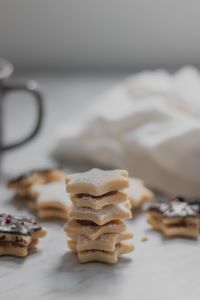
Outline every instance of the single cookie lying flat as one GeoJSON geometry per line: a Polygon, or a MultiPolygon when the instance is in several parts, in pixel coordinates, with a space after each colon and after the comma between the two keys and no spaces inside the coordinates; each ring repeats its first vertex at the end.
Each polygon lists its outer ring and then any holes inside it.
{"type": "Polygon", "coordinates": [[[117,204],[121,203],[126,202],[127,198],[127,195],[124,193],[120,191],[113,191],[106,194],[104,194],[100,196],[94,196],[87,194],[72,194],[71,196],[71,200],[75,207],[88,207],[92,208],[96,210],[103,208],[104,206],[117,204]]]}
{"type": "Polygon", "coordinates": [[[55,169],[40,169],[38,170],[33,170],[17,177],[13,179],[8,182],[7,187],[10,189],[14,189],[16,193],[16,197],[17,196],[21,198],[32,199],[37,197],[38,196],[37,192],[32,187],[36,184],[43,184],[56,181],[64,180],[64,174],[61,170],[55,169]]]}
{"type": "Polygon", "coordinates": [[[141,209],[144,204],[147,203],[151,202],[153,200],[154,196],[153,192],[146,188],[142,180],[135,178],[129,178],[129,186],[125,191],[127,194],[129,201],[130,201],[131,209],[135,210],[136,209],[141,209]]]}
{"type": "Polygon", "coordinates": [[[37,210],[39,217],[44,218],[55,218],[68,219],[68,214],[71,206],[69,196],[66,192],[65,190],[65,186],[64,181],[60,181],[62,182],[54,182],[46,184],[38,185],[35,186],[34,189],[38,195],[36,202],[35,209],[37,210]]]}
{"type": "Polygon", "coordinates": [[[114,220],[121,219],[130,219],[132,216],[131,211],[126,207],[122,204],[117,204],[119,205],[111,205],[101,208],[103,209],[95,210],[90,208],[80,207],[82,208],[77,208],[73,207],[69,214],[71,218],[71,219],[82,220],[92,221],[98,225],[104,225],[104,224],[114,220]]]}
{"type": "Polygon", "coordinates": [[[110,251],[114,251],[116,246],[119,242],[127,240],[132,238],[133,234],[131,232],[125,231],[127,232],[117,233],[105,233],[95,240],[90,240],[87,236],[83,235],[79,235],[78,239],[76,240],[69,240],[68,242],[69,246],[71,243],[75,243],[75,247],[77,252],[82,251],[91,250],[96,249],[94,250],[110,251]]]}
{"type": "Polygon", "coordinates": [[[96,169],[91,169],[90,171],[82,173],[78,173],[70,175],[66,177],[67,192],[74,194],[87,194],[95,196],[100,196],[108,193],[114,191],[121,190],[128,187],[129,183],[128,178],[128,172],[125,170],[110,170],[112,171],[96,169]]]}
{"type": "MultiPolygon", "coordinates": [[[[79,251],[78,253],[79,261],[82,263],[84,263],[96,261],[108,263],[115,263],[118,261],[118,257],[123,254],[125,254],[133,251],[134,250],[134,246],[123,242],[119,242],[121,243],[117,244],[114,251],[105,251],[93,249],[94,250],[84,251],[79,251]]],[[[74,241],[69,244],[70,249],[74,252],[76,252],[76,244],[74,241]]]]}
{"type": "Polygon", "coordinates": [[[91,221],[71,220],[63,227],[65,231],[71,239],[73,239],[77,240],[80,235],[84,235],[88,237],[90,240],[94,240],[99,238],[102,234],[109,233],[120,233],[125,232],[127,228],[124,222],[120,220],[115,220],[107,223],[101,226],[97,225],[91,221]]]}
{"type": "Polygon", "coordinates": [[[193,204],[189,204],[181,198],[177,197],[172,199],[165,203],[157,203],[150,206],[147,213],[148,215],[148,219],[147,221],[154,229],[159,230],[164,233],[165,236],[170,237],[180,236],[192,238],[197,238],[199,233],[199,224],[200,226],[199,217],[199,205],[193,204]]]}
{"type": "Polygon", "coordinates": [[[17,217],[10,215],[5,214],[1,214],[0,217],[0,255],[10,255],[22,257],[27,256],[28,250],[36,247],[38,243],[38,239],[45,236],[47,232],[46,229],[42,228],[33,218],[29,217],[17,217]]]}

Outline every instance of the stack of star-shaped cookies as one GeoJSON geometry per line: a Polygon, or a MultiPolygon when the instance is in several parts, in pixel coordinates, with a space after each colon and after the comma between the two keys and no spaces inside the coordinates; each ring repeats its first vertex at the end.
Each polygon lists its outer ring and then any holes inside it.
{"type": "Polygon", "coordinates": [[[124,220],[131,218],[131,211],[126,207],[127,195],[123,191],[129,185],[128,176],[128,172],[124,170],[116,170],[106,171],[98,169],[93,169],[87,172],[74,174],[66,177],[67,192],[70,193],[73,205],[68,223],[65,226],[65,230],[70,238],[68,245],[70,249],[78,254],[80,262],[99,261],[110,263],[115,263],[120,255],[126,253],[133,251],[133,246],[123,241],[132,238],[132,233],[127,230],[124,220]]]}

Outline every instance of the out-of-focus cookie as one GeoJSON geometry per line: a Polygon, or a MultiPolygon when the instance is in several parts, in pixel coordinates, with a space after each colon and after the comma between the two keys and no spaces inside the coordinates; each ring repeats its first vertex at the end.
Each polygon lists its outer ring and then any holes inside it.
{"type": "Polygon", "coordinates": [[[38,194],[37,193],[34,189],[34,185],[39,184],[43,184],[58,181],[64,180],[64,174],[61,170],[57,169],[40,169],[36,170],[32,170],[19,176],[15,178],[10,180],[7,184],[8,189],[14,189],[17,197],[24,198],[28,200],[36,198],[38,194]]]}
{"type": "Polygon", "coordinates": [[[147,221],[154,229],[162,232],[165,236],[170,237],[183,236],[181,237],[197,238],[199,233],[199,227],[200,223],[199,218],[199,204],[188,204],[183,198],[177,197],[170,200],[164,203],[156,203],[152,205],[148,208],[147,214],[148,218],[147,221]]]}
{"type": "MultiPolygon", "coordinates": [[[[118,257],[122,255],[133,251],[134,250],[134,246],[126,243],[124,242],[119,242],[121,243],[117,244],[114,251],[104,251],[93,249],[94,250],[79,251],[78,254],[79,261],[82,263],[92,262],[93,261],[97,261],[107,263],[115,263],[118,261],[118,257]]],[[[71,240],[70,244],[69,242],[68,244],[69,248],[74,252],[76,252],[76,242],[71,240]]]]}
{"type": "Polygon", "coordinates": [[[35,208],[40,218],[58,218],[67,220],[68,218],[68,214],[71,206],[69,196],[70,195],[66,193],[64,180],[59,182],[55,182],[37,185],[34,188],[34,189],[38,195],[37,199],[35,203],[35,208]]]}
{"type": "Polygon", "coordinates": [[[126,231],[127,227],[125,223],[123,221],[119,220],[115,220],[107,223],[101,226],[98,225],[90,221],[72,220],[65,224],[64,229],[65,231],[71,239],[75,239],[77,240],[80,235],[84,235],[88,237],[90,240],[94,240],[99,238],[102,234],[109,233],[121,233],[125,231],[126,231]]]}
{"type": "Polygon", "coordinates": [[[120,191],[113,191],[106,194],[98,196],[94,196],[87,194],[72,194],[71,196],[71,200],[75,207],[88,207],[97,210],[102,208],[105,206],[109,205],[113,205],[126,202],[127,198],[127,195],[124,193],[120,191]]]}
{"type": "MultiPolygon", "coordinates": [[[[130,210],[132,210],[132,208],[130,200],[127,198],[128,199],[124,202],[124,206],[130,210]]],[[[133,213],[132,216],[133,218],[133,213]]]]}
{"type": "Polygon", "coordinates": [[[66,176],[67,193],[76,194],[88,194],[94,196],[101,196],[110,192],[121,190],[128,187],[129,183],[128,178],[128,172],[125,170],[103,170],[95,168],[86,172],[73,174],[66,176]]]}
{"type": "Polygon", "coordinates": [[[22,186],[27,186],[35,184],[41,184],[46,183],[63,180],[64,176],[63,172],[62,171],[58,169],[53,168],[51,169],[40,169],[32,170],[21,175],[12,179],[7,183],[7,187],[13,189],[17,188],[19,185],[22,186]]]}
{"type": "Polygon", "coordinates": [[[84,220],[91,221],[97,224],[98,225],[103,225],[114,220],[121,219],[129,219],[133,216],[130,210],[122,204],[117,204],[119,205],[111,205],[101,208],[103,209],[95,210],[90,208],[80,207],[82,208],[77,208],[73,207],[69,214],[71,219],[80,220],[84,220]]]}
{"type": "Polygon", "coordinates": [[[129,186],[125,191],[127,194],[128,198],[130,202],[131,209],[135,210],[140,209],[142,208],[144,204],[151,202],[154,198],[154,195],[152,191],[145,187],[143,181],[137,178],[129,178],[129,186]]]}
{"type": "Polygon", "coordinates": [[[36,220],[31,217],[18,217],[10,215],[5,214],[1,214],[0,217],[0,255],[10,255],[22,257],[27,256],[29,250],[36,247],[38,243],[38,239],[44,237],[47,233],[46,229],[42,228],[36,221],[36,220]]]}

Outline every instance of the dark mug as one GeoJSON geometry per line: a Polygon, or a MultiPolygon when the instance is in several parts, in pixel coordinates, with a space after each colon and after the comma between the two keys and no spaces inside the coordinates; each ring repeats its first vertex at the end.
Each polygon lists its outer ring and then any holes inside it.
{"type": "Polygon", "coordinates": [[[0,164],[1,162],[1,158],[3,153],[7,151],[15,149],[27,143],[36,136],[39,131],[41,127],[43,115],[43,103],[41,94],[35,82],[31,81],[20,83],[13,81],[10,78],[13,72],[13,65],[5,60],[0,58],[0,164]],[[23,91],[28,93],[32,95],[34,100],[37,107],[37,117],[36,122],[30,134],[22,139],[14,143],[8,144],[4,144],[3,127],[3,103],[7,94],[15,92],[17,91],[23,91]]]}

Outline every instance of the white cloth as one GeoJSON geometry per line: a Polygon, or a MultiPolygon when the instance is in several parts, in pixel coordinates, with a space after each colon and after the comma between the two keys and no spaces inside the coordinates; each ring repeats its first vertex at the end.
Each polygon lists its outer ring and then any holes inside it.
{"type": "Polygon", "coordinates": [[[59,132],[59,141],[55,150],[56,155],[64,160],[90,161],[98,166],[103,165],[107,167],[128,169],[130,175],[144,179],[145,183],[151,187],[172,194],[177,194],[189,197],[200,197],[200,73],[192,67],[185,67],[173,75],[161,70],[150,72],[144,72],[131,77],[115,86],[104,95],[98,98],[89,112],[87,120],[77,127],[77,124],[67,125],[64,130],[59,132]]]}

